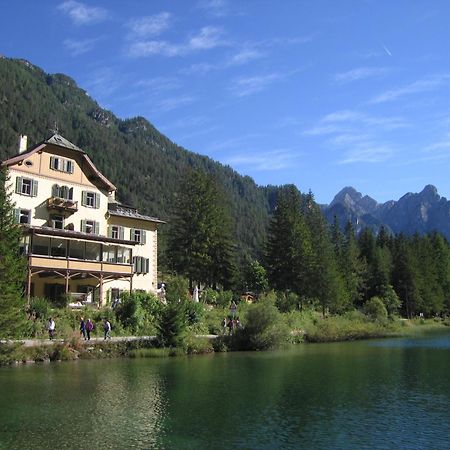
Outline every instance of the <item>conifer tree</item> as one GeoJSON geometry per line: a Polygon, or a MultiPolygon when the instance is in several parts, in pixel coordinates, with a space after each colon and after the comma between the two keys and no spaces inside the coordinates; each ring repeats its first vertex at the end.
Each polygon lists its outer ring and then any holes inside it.
{"type": "Polygon", "coordinates": [[[197,171],[192,171],[186,177],[182,183],[174,205],[174,218],[171,224],[168,249],[168,257],[172,267],[178,274],[186,276],[189,280],[190,288],[195,283],[202,283],[215,287],[219,284],[226,288],[232,283],[234,272],[234,248],[231,236],[229,216],[222,197],[214,182],[204,173],[197,171]]]}
{"type": "Polygon", "coordinates": [[[11,194],[6,187],[9,183],[6,169],[1,169],[0,172],[0,336],[4,338],[9,338],[20,337],[26,324],[23,294],[23,285],[25,277],[26,262],[24,258],[20,256],[20,243],[22,235],[20,227],[15,221],[14,206],[11,200],[11,194]]]}
{"type": "Polygon", "coordinates": [[[279,290],[289,290],[300,295],[307,295],[308,279],[311,261],[311,238],[301,211],[301,195],[295,186],[289,185],[280,189],[277,200],[277,204],[272,221],[269,228],[269,237],[266,249],[266,260],[267,272],[271,286],[279,290]]]}
{"type": "Polygon", "coordinates": [[[313,252],[311,270],[309,280],[309,291],[311,296],[318,299],[322,307],[323,315],[328,310],[333,313],[339,312],[345,310],[349,305],[349,297],[346,291],[342,276],[339,272],[328,226],[321,212],[320,208],[314,201],[313,193],[309,192],[303,209],[306,213],[306,219],[311,237],[312,247],[313,252]]]}

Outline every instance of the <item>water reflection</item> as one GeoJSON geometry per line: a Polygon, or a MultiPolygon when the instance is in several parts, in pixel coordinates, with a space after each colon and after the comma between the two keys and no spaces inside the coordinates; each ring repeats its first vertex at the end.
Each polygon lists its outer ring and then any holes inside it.
{"type": "Polygon", "coordinates": [[[450,335],[415,340],[414,347],[409,340],[311,345],[304,345],[288,351],[260,353],[222,354],[213,356],[156,360],[87,361],[75,363],[0,369],[0,448],[42,448],[55,445],[61,448],[74,448],[86,443],[93,448],[225,449],[374,448],[448,448],[450,433],[447,421],[450,411],[450,348],[446,346],[450,335]]]}

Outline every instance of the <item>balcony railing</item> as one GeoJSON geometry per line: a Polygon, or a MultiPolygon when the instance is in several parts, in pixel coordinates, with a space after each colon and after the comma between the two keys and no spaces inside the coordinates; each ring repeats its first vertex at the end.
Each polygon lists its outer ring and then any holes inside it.
{"type": "Polygon", "coordinates": [[[70,214],[78,211],[78,201],[70,200],[57,197],[49,197],[46,202],[47,209],[50,210],[57,211],[61,213],[65,212],[70,214]]]}

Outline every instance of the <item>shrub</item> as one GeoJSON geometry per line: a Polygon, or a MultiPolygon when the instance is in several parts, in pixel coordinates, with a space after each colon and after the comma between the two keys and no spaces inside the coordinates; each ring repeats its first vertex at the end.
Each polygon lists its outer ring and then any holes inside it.
{"type": "Polygon", "coordinates": [[[189,325],[193,325],[198,323],[203,319],[204,315],[204,306],[203,304],[190,301],[188,301],[184,303],[185,312],[188,326],[189,325]]]}
{"type": "Polygon", "coordinates": [[[364,306],[364,313],[368,316],[373,320],[378,321],[383,321],[387,319],[388,314],[385,306],[383,302],[380,298],[375,296],[368,300],[364,306]]]}
{"type": "Polygon", "coordinates": [[[236,341],[237,345],[246,349],[255,350],[264,350],[278,346],[283,343],[287,342],[289,335],[289,329],[283,321],[281,315],[275,306],[267,301],[253,305],[249,308],[245,316],[245,325],[244,329],[238,331],[236,335],[236,341]]]}
{"type": "Polygon", "coordinates": [[[276,305],[278,309],[282,312],[289,312],[294,310],[298,307],[299,301],[299,296],[292,292],[282,292],[277,294],[276,301],[276,305]]]}
{"type": "Polygon", "coordinates": [[[218,293],[217,291],[216,302],[216,306],[220,308],[225,308],[229,307],[229,306],[233,300],[233,292],[231,291],[219,291],[218,293]]]}
{"type": "Polygon", "coordinates": [[[144,313],[139,296],[133,293],[129,294],[123,294],[120,304],[115,308],[115,312],[116,316],[125,328],[129,328],[132,333],[136,333],[138,329],[141,325],[144,320],[144,313]]]}
{"type": "Polygon", "coordinates": [[[172,276],[168,281],[166,288],[166,299],[168,303],[175,303],[180,301],[184,301],[189,299],[189,285],[188,280],[180,276],[172,276]]]}
{"type": "Polygon", "coordinates": [[[169,303],[162,311],[158,324],[157,323],[158,338],[162,346],[167,347],[175,347],[182,346],[184,339],[184,335],[186,327],[186,318],[184,305],[181,303],[169,303]]]}
{"type": "Polygon", "coordinates": [[[35,297],[30,300],[30,305],[29,310],[32,315],[38,319],[44,319],[48,318],[50,314],[51,308],[50,301],[45,298],[35,297]]]}

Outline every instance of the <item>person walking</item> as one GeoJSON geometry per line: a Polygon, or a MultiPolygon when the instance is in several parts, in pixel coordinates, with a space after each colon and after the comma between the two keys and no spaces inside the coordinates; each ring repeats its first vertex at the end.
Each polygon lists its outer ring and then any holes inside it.
{"type": "Polygon", "coordinates": [[[86,324],[86,328],[87,340],[90,340],[91,338],[91,332],[94,328],[94,325],[92,321],[88,317],[86,324]]]}
{"type": "Polygon", "coordinates": [[[49,339],[52,340],[54,339],[55,330],[56,324],[55,326],[55,321],[50,317],[47,324],[47,328],[49,336],[49,339]]]}
{"type": "Polygon", "coordinates": [[[109,339],[111,339],[110,333],[111,329],[111,325],[109,321],[106,318],[104,321],[104,340],[109,339]]]}
{"type": "Polygon", "coordinates": [[[81,317],[80,326],[80,333],[83,337],[85,341],[87,339],[86,332],[86,322],[85,322],[83,317],[81,317]]]}

